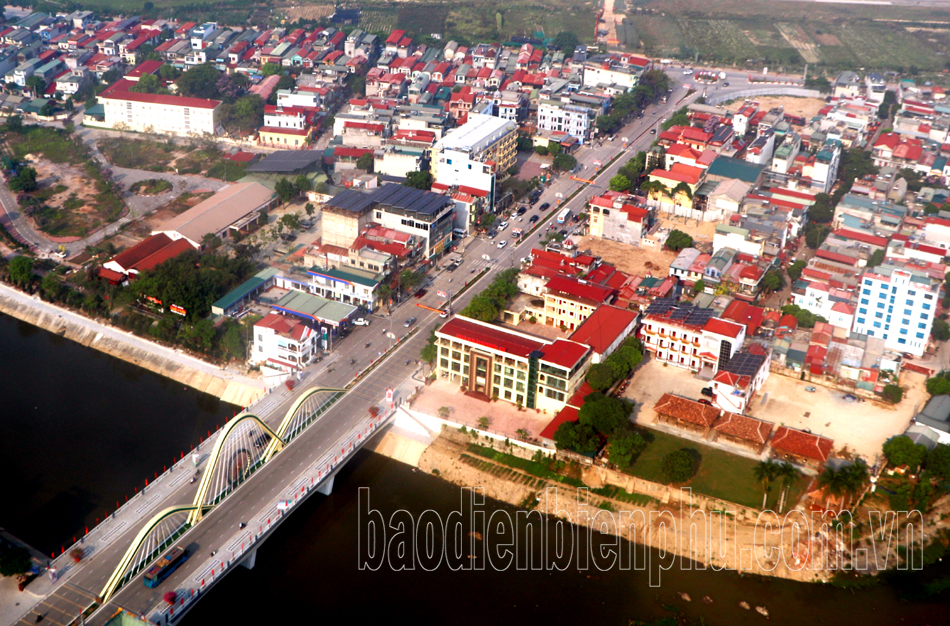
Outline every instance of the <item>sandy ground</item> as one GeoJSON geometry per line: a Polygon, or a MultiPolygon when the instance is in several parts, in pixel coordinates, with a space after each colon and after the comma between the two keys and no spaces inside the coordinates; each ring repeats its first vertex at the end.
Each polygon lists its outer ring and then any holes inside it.
{"type": "Polygon", "coordinates": [[[698,243],[708,242],[712,243],[717,222],[699,222],[695,220],[679,217],[673,217],[666,214],[662,214],[657,219],[663,227],[679,230],[688,234],[698,243]]]}
{"type": "MultiPolygon", "coordinates": [[[[783,106],[786,114],[803,117],[807,119],[813,117],[826,104],[824,100],[817,98],[807,98],[787,96],[760,96],[753,99],[759,103],[761,109],[768,110],[774,107],[783,106]]],[[[730,104],[727,108],[734,112],[739,110],[744,103],[741,99],[730,104]]]]}
{"type": "Polygon", "coordinates": [[[580,237],[579,248],[583,250],[588,249],[593,256],[600,256],[604,262],[614,265],[617,269],[626,273],[644,276],[650,274],[657,276],[667,276],[670,263],[676,258],[676,254],[670,251],[663,250],[657,251],[650,248],[640,248],[609,240],[588,236],[580,237]]]}
{"type": "Polygon", "coordinates": [[[653,407],[663,394],[670,393],[693,399],[702,398],[700,390],[707,386],[706,382],[697,378],[689,370],[672,366],[665,366],[648,355],[637,371],[623,395],[636,403],[634,414],[635,421],[641,424],[651,425],[656,421],[653,407]]]}
{"type": "MultiPolygon", "coordinates": [[[[95,184],[78,168],[68,164],[55,164],[44,158],[26,154],[26,158],[36,170],[38,183],[41,188],[52,187],[63,184],[68,189],[51,197],[44,203],[51,207],[61,208],[64,202],[73,195],[88,203],[92,201],[96,194],[95,184]]],[[[76,214],[86,214],[89,222],[99,219],[91,205],[87,204],[71,211],[76,214]]]]}
{"type": "Polygon", "coordinates": [[[288,20],[292,23],[300,19],[313,20],[318,20],[322,18],[327,17],[334,13],[334,4],[318,5],[301,5],[295,4],[291,6],[280,7],[279,10],[287,15],[288,20]]]}
{"type": "Polygon", "coordinates": [[[494,402],[482,400],[461,393],[457,384],[444,379],[440,379],[427,386],[413,402],[412,406],[413,410],[437,416],[440,407],[450,407],[449,420],[459,423],[477,427],[477,420],[483,416],[490,418],[488,431],[514,438],[517,430],[526,429],[532,437],[537,437],[553,418],[553,414],[540,412],[532,409],[518,411],[516,406],[508,402],[501,400],[494,402]]]}

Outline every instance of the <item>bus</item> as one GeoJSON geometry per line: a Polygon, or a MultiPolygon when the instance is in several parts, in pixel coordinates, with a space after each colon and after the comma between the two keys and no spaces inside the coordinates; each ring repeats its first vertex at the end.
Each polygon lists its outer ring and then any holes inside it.
{"type": "Polygon", "coordinates": [[[570,209],[564,208],[557,216],[557,224],[564,224],[569,218],[571,213],[570,209]]]}
{"type": "Polygon", "coordinates": [[[144,584],[148,587],[155,588],[179,567],[183,563],[187,560],[188,556],[187,551],[180,546],[176,546],[163,557],[162,557],[144,574],[144,584]]]}

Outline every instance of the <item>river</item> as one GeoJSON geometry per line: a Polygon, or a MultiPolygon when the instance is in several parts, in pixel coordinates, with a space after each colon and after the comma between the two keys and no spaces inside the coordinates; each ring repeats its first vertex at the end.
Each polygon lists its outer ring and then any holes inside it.
{"type": "MultiPolygon", "coordinates": [[[[595,617],[602,624],[627,624],[629,619],[648,620],[665,617],[712,625],[763,624],[764,617],[738,607],[741,601],[767,606],[774,624],[934,625],[948,623],[946,604],[935,601],[906,603],[893,583],[855,592],[725,572],[685,570],[678,564],[661,574],[661,586],[651,588],[647,571],[569,567],[565,570],[450,570],[448,562],[433,570],[396,571],[387,564],[375,571],[359,570],[359,487],[368,487],[372,506],[387,520],[399,509],[417,520],[428,509],[444,517],[461,506],[458,487],[380,455],[362,452],[342,470],[329,497],[316,494],[296,511],[260,549],[254,570],[235,569],[182,620],[184,626],[212,623],[247,623],[253,618],[312,615],[321,620],[356,619],[363,623],[390,622],[397,611],[421,624],[562,623],[595,617]],[[680,599],[680,591],[690,594],[692,603],[680,599]],[[702,596],[711,596],[713,604],[701,603],[702,596]]],[[[0,396],[2,400],[0,452],[4,481],[0,526],[47,552],[56,549],[137,487],[209,429],[232,414],[234,406],[0,314],[0,396]]],[[[525,554],[544,555],[543,522],[533,520],[534,538],[525,554]]],[[[506,510],[514,515],[516,507],[488,501],[484,511],[506,510]]],[[[907,589],[920,584],[919,576],[904,580],[907,589]]],[[[942,568],[925,572],[924,579],[948,572],[942,568]]],[[[497,547],[491,535],[475,544],[497,547]]],[[[515,524],[523,533],[525,521],[515,524]]]]}

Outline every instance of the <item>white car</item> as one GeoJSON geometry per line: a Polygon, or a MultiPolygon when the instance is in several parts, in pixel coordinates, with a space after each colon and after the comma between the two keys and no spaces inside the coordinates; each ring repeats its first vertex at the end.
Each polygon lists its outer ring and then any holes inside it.
{"type": "Polygon", "coordinates": [[[691,75],[693,74],[693,70],[691,69],[687,69],[683,71],[684,76],[685,75],[691,75]]]}
{"type": "Polygon", "coordinates": [[[502,221],[497,228],[499,232],[504,230],[508,227],[509,223],[506,221],[502,221]]]}
{"type": "Polygon", "coordinates": [[[370,325],[370,321],[364,318],[357,318],[353,323],[357,326],[368,326],[370,325]]]}
{"type": "Polygon", "coordinates": [[[498,249],[502,249],[507,245],[507,241],[503,240],[498,243],[497,246],[498,249]]]}
{"type": "Polygon", "coordinates": [[[450,315],[450,311],[447,309],[445,309],[440,312],[439,317],[442,318],[446,318],[450,315]]]}

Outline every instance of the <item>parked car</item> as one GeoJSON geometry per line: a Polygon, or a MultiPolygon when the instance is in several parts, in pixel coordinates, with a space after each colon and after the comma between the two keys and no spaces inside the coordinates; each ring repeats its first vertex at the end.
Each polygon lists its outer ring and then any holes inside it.
{"type": "Polygon", "coordinates": [[[816,387],[812,386],[806,386],[805,389],[806,392],[812,392],[812,393],[816,392],[816,387]]]}
{"type": "Polygon", "coordinates": [[[414,294],[416,298],[421,298],[427,293],[427,289],[420,289],[414,294]]]}
{"type": "Polygon", "coordinates": [[[713,397],[713,392],[712,388],[708,387],[701,389],[701,394],[708,397],[713,397]]]}
{"type": "Polygon", "coordinates": [[[844,400],[848,402],[856,402],[858,399],[858,397],[852,394],[845,394],[843,397],[844,400]]]}
{"type": "Polygon", "coordinates": [[[370,321],[364,318],[357,318],[353,323],[357,326],[368,326],[370,325],[370,321]]]}
{"type": "Polygon", "coordinates": [[[529,223],[534,223],[538,221],[539,220],[539,216],[538,215],[534,215],[529,218],[529,223]]]}
{"type": "Polygon", "coordinates": [[[450,314],[451,313],[449,309],[445,309],[440,312],[440,318],[447,318],[450,314]]]}
{"type": "Polygon", "coordinates": [[[712,406],[710,405],[712,404],[710,400],[704,398],[697,401],[701,404],[712,406]]]}
{"type": "Polygon", "coordinates": [[[507,245],[507,241],[506,240],[502,240],[497,244],[497,248],[499,249],[503,249],[507,245]]]}
{"type": "Polygon", "coordinates": [[[904,360],[912,360],[914,357],[914,355],[909,353],[903,353],[902,356],[904,360]]]}
{"type": "Polygon", "coordinates": [[[731,84],[728,82],[723,82],[722,85],[723,87],[727,87],[731,84]]]}
{"type": "Polygon", "coordinates": [[[550,206],[550,205],[551,204],[546,202],[541,205],[540,204],[539,211],[543,211],[547,210],[550,206]]]}
{"type": "Polygon", "coordinates": [[[408,328],[412,326],[417,321],[415,317],[409,317],[404,324],[405,327],[408,328]]]}

